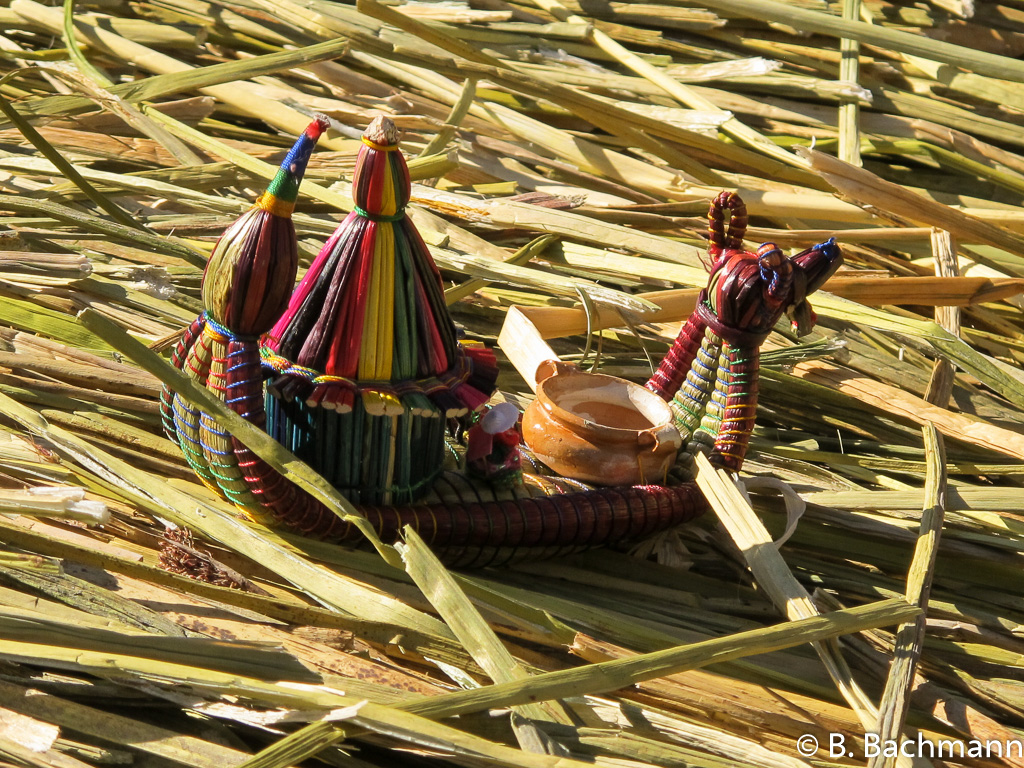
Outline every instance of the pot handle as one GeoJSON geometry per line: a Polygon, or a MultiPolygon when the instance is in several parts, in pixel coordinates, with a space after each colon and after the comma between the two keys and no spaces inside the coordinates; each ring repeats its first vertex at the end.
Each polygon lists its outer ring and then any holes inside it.
{"type": "Polygon", "coordinates": [[[637,441],[639,446],[643,448],[650,446],[649,450],[653,453],[657,451],[661,444],[659,436],[660,427],[654,427],[638,432],[637,441]]]}
{"type": "Polygon", "coordinates": [[[535,380],[538,384],[547,379],[555,375],[569,375],[580,372],[578,367],[573,364],[557,359],[549,359],[541,362],[538,366],[535,375],[535,380]]]}
{"type": "Polygon", "coordinates": [[[649,449],[652,453],[658,451],[663,445],[672,446],[678,450],[682,445],[682,441],[678,432],[672,425],[660,425],[638,432],[637,442],[640,447],[645,449],[650,445],[649,449]]]}

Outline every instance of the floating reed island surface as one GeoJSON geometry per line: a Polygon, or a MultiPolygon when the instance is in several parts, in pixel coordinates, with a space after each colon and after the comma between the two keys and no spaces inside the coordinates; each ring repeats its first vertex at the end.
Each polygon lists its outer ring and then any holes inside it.
{"type": "MultiPolygon", "coordinates": [[[[542,0],[341,4],[324,0],[149,0],[52,5],[0,2],[0,617],[0,763],[21,766],[558,766],[1022,766],[1024,614],[1024,320],[1024,2],[947,0],[908,3],[811,0],[633,3],[542,0]],[[444,298],[464,338],[493,348],[504,323],[512,340],[534,332],[578,367],[642,382],[652,374],[706,282],[706,210],[722,189],[740,193],[750,212],[747,248],[771,240],[790,253],[836,236],[846,263],[812,299],[818,324],[800,339],[781,323],[762,347],[758,418],[739,486],[698,458],[698,481],[714,512],[677,530],[639,543],[478,571],[447,571],[412,530],[399,545],[359,549],[320,542],[247,520],[200,482],[161,429],[160,394],[171,351],[202,307],[201,278],[218,236],[252,205],[314,113],[328,117],[293,212],[299,278],[354,203],[349,193],[362,132],[381,113],[399,127],[413,185],[409,212],[443,278],[444,298]],[[865,737],[912,741],[911,757],[865,748],[865,737]]],[[[242,434],[223,408],[213,417],[294,482],[373,535],[347,501],[255,428],[242,434]]],[[[533,392],[498,349],[500,397],[524,408],[533,392]]]]}

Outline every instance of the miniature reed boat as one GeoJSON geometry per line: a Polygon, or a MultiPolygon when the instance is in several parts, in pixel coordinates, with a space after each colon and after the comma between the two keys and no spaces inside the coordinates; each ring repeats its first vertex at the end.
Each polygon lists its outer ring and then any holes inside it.
{"type": "MultiPolygon", "coordinates": [[[[741,249],[747,215],[738,195],[723,192],[710,204],[710,284],[647,388],[552,361],[539,396],[523,421],[528,444],[550,464],[545,474],[520,473],[514,461],[518,448],[508,412],[481,419],[498,374],[493,353],[479,346],[460,344],[444,303],[439,271],[405,211],[411,186],[393,123],[378,117],[365,132],[353,180],[355,208],[324,246],[295,290],[297,254],[291,215],[305,165],[327,121],[317,119],[300,137],[264,196],[220,238],[203,279],[204,312],[185,333],[173,356],[174,364],[315,468],[357,506],[385,540],[395,540],[409,524],[451,565],[478,566],[637,539],[677,526],[704,512],[707,504],[693,482],[675,481],[695,449],[709,451],[712,461],[734,471],[741,467],[756,413],[758,348],[782,314],[789,314],[798,332],[808,331],[815,318],[805,297],[822,285],[841,263],[840,249],[830,240],[789,259],[770,243],[751,253],[741,249]],[[468,470],[450,467],[452,427],[469,430],[468,470]]],[[[162,396],[163,425],[201,479],[252,517],[322,538],[349,539],[358,532],[260,460],[211,419],[168,390],[162,396]]]]}

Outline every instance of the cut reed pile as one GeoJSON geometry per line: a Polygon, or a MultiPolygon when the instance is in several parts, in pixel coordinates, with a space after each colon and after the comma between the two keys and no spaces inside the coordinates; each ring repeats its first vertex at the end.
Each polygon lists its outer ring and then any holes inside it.
{"type": "MultiPolygon", "coordinates": [[[[1024,130],[1024,2],[765,0],[642,3],[535,0],[342,4],[325,0],[101,0],[62,8],[17,0],[0,3],[0,413],[0,763],[22,766],[285,766],[317,761],[336,766],[579,766],[1024,765],[1024,686],[1019,672],[1024,645],[1024,371],[1024,130]],[[247,207],[314,110],[335,121],[311,161],[295,218],[305,264],[351,205],[347,183],[361,130],[380,112],[396,121],[412,154],[414,219],[444,274],[454,315],[470,336],[493,343],[510,304],[522,305],[566,360],[642,381],[670,343],[680,311],[704,281],[702,236],[707,200],[723,188],[739,190],[752,212],[752,237],[800,248],[837,234],[848,264],[814,301],[820,324],[808,339],[775,332],[764,357],[758,427],[744,476],[755,510],[731,480],[704,465],[698,477],[717,514],[632,551],[603,551],[476,573],[448,573],[414,533],[395,548],[347,550],[245,522],[200,484],[158,426],[158,356],[198,311],[200,273],[218,233],[247,207]],[[864,755],[864,733],[922,743],[923,757],[864,755]]],[[[346,515],[343,500],[268,440],[259,449],[346,515]]],[[[507,364],[500,388],[521,403],[530,392],[507,364]]]]}

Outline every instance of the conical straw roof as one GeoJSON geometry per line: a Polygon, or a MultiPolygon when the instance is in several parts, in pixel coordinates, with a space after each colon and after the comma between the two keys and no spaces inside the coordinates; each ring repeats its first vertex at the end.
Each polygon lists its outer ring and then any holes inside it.
{"type": "Polygon", "coordinates": [[[323,247],[296,290],[287,309],[269,334],[265,351],[268,362],[284,376],[274,382],[274,390],[343,412],[349,410],[354,393],[369,384],[381,401],[366,405],[372,412],[378,406],[390,415],[402,412],[401,396],[425,392],[446,415],[457,415],[481,406],[492,388],[494,377],[493,357],[474,349],[475,367],[459,344],[444,301],[440,274],[416,228],[404,212],[411,192],[408,168],[398,146],[397,129],[387,117],[377,117],[364,133],[353,179],[354,208],[323,247]]]}

